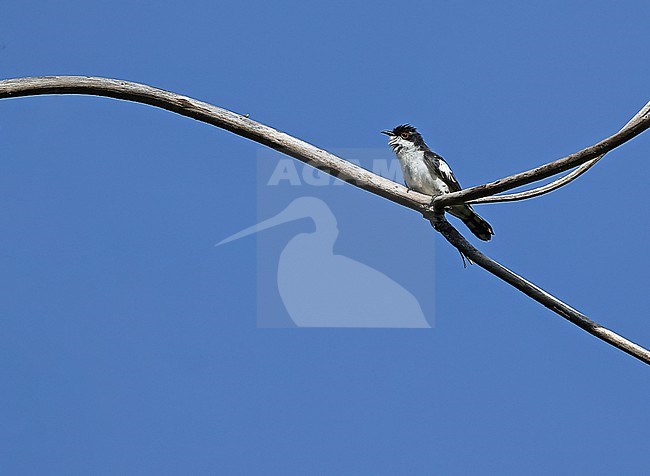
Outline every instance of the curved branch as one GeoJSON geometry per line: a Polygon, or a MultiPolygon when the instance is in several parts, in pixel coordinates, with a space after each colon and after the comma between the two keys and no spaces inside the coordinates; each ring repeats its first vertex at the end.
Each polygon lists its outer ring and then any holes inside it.
{"type": "Polygon", "coordinates": [[[405,187],[371,172],[315,146],[239,114],[192,98],[142,84],[109,78],[78,76],[49,76],[8,79],[0,81],[0,99],[39,95],[62,94],[79,94],[101,96],[151,105],[216,126],[279,151],[365,190],[422,213],[426,210],[431,200],[430,196],[407,190],[405,187]]]}
{"type": "Polygon", "coordinates": [[[591,320],[581,313],[570,306],[482,253],[468,242],[444,217],[444,212],[438,211],[430,216],[431,224],[455,247],[464,255],[481,267],[511,285],[525,294],[594,336],[612,345],[646,363],[650,365],[650,351],[632,342],[591,320]]]}
{"type": "MultiPolygon", "coordinates": [[[[576,169],[566,175],[547,184],[533,189],[513,194],[489,196],[468,201],[465,203],[474,204],[494,203],[503,202],[519,201],[543,195],[570,183],[587,171],[601,159],[606,155],[603,154],[581,165],[576,169]]],[[[650,102],[648,102],[619,132],[624,131],[625,129],[638,123],[647,112],[650,111],[650,102]]]]}
{"type": "Polygon", "coordinates": [[[490,183],[464,189],[460,191],[442,195],[435,198],[434,203],[436,207],[440,208],[454,204],[463,203],[489,196],[544,179],[571,169],[597,158],[630,140],[650,127],[650,101],[635,115],[628,125],[615,134],[589,147],[560,159],[535,168],[500,179],[490,183]]]}
{"type": "MultiPolygon", "coordinates": [[[[9,79],[0,81],[0,99],[5,98],[51,94],[87,94],[127,100],[155,106],[219,127],[277,150],[384,198],[422,213],[449,242],[481,267],[510,284],[541,304],[600,339],[618,348],[650,365],[650,351],[597,324],[563,302],[484,255],[475,248],[447,222],[442,211],[430,208],[431,197],[411,191],[407,192],[406,188],[387,179],[383,178],[312,145],[238,114],[191,98],[141,84],[105,78],[68,76],[9,79]]],[[[635,136],[647,128],[649,122],[644,114],[638,127],[605,140],[598,144],[562,160],[572,166],[559,165],[559,172],[578,165],[578,161],[586,157],[586,161],[601,155],[635,136]]],[[[462,200],[480,197],[467,195],[462,200]]],[[[562,161],[557,161],[541,168],[547,167],[562,161]]],[[[474,190],[468,189],[456,194],[474,190]]]]}
{"type": "Polygon", "coordinates": [[[517,193],[502,195],[489,196],[467,201],[468,204],[480,204],[506,202],[519,201],[537,197],[553,191],[571,182],[583,174],[599,161],[604,155],[604,154],[582,165],[561,178],[542,186],[529,190],[517,193]]]}

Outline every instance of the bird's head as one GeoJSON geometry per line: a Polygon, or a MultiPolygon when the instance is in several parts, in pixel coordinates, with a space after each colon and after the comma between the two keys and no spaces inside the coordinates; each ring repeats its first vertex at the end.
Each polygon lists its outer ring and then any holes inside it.
{"type": "Polygon", "coordinates": [[[380,133],[389,136],[389,145],[397,152],[403,149],[408,149],[424,145],[424,142],[417,129],[409,124],[397,125],[393,130],[385,130],[380,133]]]}

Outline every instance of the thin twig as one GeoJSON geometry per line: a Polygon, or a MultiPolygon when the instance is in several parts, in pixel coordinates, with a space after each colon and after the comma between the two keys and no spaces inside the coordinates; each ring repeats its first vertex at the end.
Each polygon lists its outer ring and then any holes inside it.
{"type": "MultiPolygon", "coordinates": [[[[51,94],[83,94],[109,97],[153,105],[219,127],[267,146],[300,160],[356,186],[404,206],[423,213],[440,233],[463,254],[492,274],[502,279],[559,315],[589,332],[593,335],[650,365],[650,351],[597,324],[566,304],[487,257],[471,245],[446,220],[440,208],[431,209],[430,205],[431,197],[411,191],[400,185],[366,170],[312,145],[238,114],[191,98],[141,84],[105,78],[71,76],[49,77],[21,78],[0,81],[0,99],[5,98],[51,94]]],[[[647,128],[650,124],[647,115],[642,116],[638,125],[582,151],[543,167],[532,181],[551,170],[557,170],[546,177],[573,167],[599,156],[629,140],[647,128]]],[[[528,183],[513,176],[508,185],[495,187],[493,183],[483,187],[492,187],[489,193],[496,193],[528,183]]],[[[462,195],[462,200],[478,198],[482,193],[462,195]]],[[[483,189],[476,187],[470,190],[483,189]]]]}
{"type": "Polygon", "coordinates": [[[580,166],[564,176],[545,185],[526,191],[510,194],[489,196],[471,200],[465,203],[472,204],[482,204],[519,201],[537,197],[548,193],[568,184],[586,172],[600,160],[604,154],[580,166]]]}
{"type": "MultiPolygon", "coordinates": [[[[480,204],[519,201],[536,197],[546,194],[570,183],[583,174],[603,158],[605,154],[603,154],[581,165],[566,175],[547,184],[530,190],[511,194],[490,196],[467,201],[466,203],[473,204],[480,204]]],[[[629,121],[624,125],[620,132],[631,126],[637,124],[650,109],[650,101],[629,121]]]]}
{"type": "Polygon", "coordinates": [[[460,191],[438,196],[434,202],[436,207],[440,208],[454,204],[464,203],[484,197],[490,196],[544,179],[571,169],[583,164],[603,155],[633,138],[650,127],[650,102],[648,102],[635,116],[630,122],[631,124],[610,137],[580,151],[544,165],[494,181],[490,183],[464,189],[460,191]]]}

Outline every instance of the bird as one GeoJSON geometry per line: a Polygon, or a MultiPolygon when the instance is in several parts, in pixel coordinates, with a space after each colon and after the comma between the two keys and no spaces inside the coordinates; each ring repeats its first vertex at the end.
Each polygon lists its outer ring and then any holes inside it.
{"type": "MultiPolygon", "coordinates": [[[[381,133],[389,136],[389,144],[399,160],[407,188],[433,197],[443,194],[458,191],[462,188],[446,161],[439,155],[429,148],[416,128],[409,124],[397,125],[394,129],[381,131],[381,133]]],[[[484,241],[489,241],[494,234],[492,227],[468,204],[447,206],[446,211],[463,221],[468,228],[475,236],[484,241]]]]}
{"type": "Polygon", "coordinates": [[[323,200],[312,196],[302,196],[293,200],[284,210],[273,216],[222,240],[217,246],[224,244],[287,222],[309,218],[314,224],[315,231],[297,234],[283,248],[279,257],[277,271],[277,289],[288,315],[297,327],[376,327],[427,328],[431,327],[424,315],[418,299],[405,288],[382,272],[350,257],[333,252],[339,232],[335,215],[323,200]]]}

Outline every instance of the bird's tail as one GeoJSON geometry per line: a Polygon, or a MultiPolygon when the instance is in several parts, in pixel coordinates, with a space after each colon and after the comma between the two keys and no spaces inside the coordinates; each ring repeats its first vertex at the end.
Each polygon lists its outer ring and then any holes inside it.
{"type": "Polygon", "coordinates": [[[462,220],[472,233],[480,239],[484,241],[489,241],[494,233],[489,223],[476,213],[470,205],[454,205],[448,210],[450,214],[462,220]]]}

